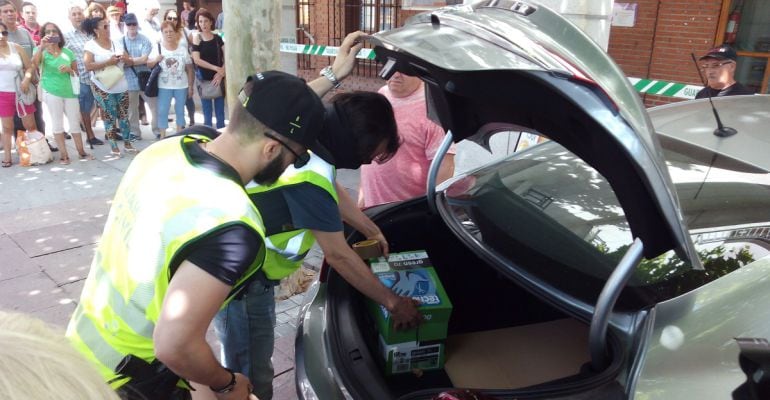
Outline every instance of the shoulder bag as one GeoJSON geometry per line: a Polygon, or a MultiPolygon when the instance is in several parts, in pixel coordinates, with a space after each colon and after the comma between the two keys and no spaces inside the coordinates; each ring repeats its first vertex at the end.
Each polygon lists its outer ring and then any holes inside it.
{"type": "MultiPolygon", "coordinates": [[[[200,68],[198,68],[199,72],[196,76],[196,84],[199,95],[201,99],[215,99],[224,96],[223,88],[225,83],[224,79],[221,80],[218,85],[214,85],[211,80],[203,80],[200,72],[200,68]]],[[[219,43],[218,36],[214,35],[214,39],[217,50],[217,66],[221,66],[221,51],[219,43]]]]}
{"type": "MultiPolygon", "coordinates": [[[[116,85],[124,76],[124,73],[122,68],[115,65],[110,65],[94,73],[96,78],[105,88],[109,89],[116,85]]],[[[114,53],[114,43],[113,46],[113,55],[114,53]]]]}
{"type": "MultiPolygon", "coordinates": [[[[150,76],[151,72],[148,70],[144,70],[137,72],[133,65],[128,67],[133,71],[137,78],[138,82],[139,90],[143,90],[146,86],[150,76]]],[[[124,35],[123,40],[124,48],[128,49],[125,37],[124,35]]]]}
{"type": "MultiPolygon", "coordinates": [[[[146,97],[158,97],[158,81],[159,75],[161,71],[161,66],[159,61],[151,70],[146,83],[143,87],[143,91],[146,97]]],[[[161,55],[161,46],[158,42],[158,51],[161,55]]]]}
{"type": "MultiPolygon", "coordinates": [[[[16,98],[17,110],[20,102],[22,106],[23,105],[31,105],[35,102],[36,98],[37,89],[35,85],[30,81],[28,88],[26,92],[21,90],[21,84],[24,78],[21,70],[18,70],[15,81],[16,98]]],[[[9,44],[11,54],[17,54],[15,50],[15,46],[9,44]]],[[[22,65],[22,71],[24,68],[23,63],[22,65]]],[[[25,114],[18,114],[22,116],[25,114]]]]}

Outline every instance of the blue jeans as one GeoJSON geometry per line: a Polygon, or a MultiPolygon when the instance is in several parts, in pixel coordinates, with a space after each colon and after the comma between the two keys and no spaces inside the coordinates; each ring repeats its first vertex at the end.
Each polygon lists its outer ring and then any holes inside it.
{"type": "Polygon", "coordinates": [[[271,357],[273,353],[274,341],[274,330],[276,323],[274,292],[274,287],[259,280],[254,280],[240,300],[233,300],[224,309],[219,311],[214,320],[215,331],[222,345],[222,359],[225,367],[245,375],[249,378],[254,388],[253,393],[261,400],[271,400],[273,393],[272,383],[274,372],[271,357]]]}
{"type": "Polygon", "coordinates": [[[171,89],[159,88],[157,99],[157,112],[158,128],[163,131],[168,128],[168,117],[172,98],[174,99],[175,121],[178,126],[184,127],[185,120],[184,116],[185,106],[188,90],[187,88],[179,89],[171,89]]]}
{"type": "Polygon", "coordinates": [[[213,99],[201,99],[202,109],[204,116],[204,125],[211,127],[213,127],[212,120],[212,103],[213,101],[213,106],[216,117],[216,129],[225,127],[224,118],[225,120],[224,111],[224,96],[213,99]]]}

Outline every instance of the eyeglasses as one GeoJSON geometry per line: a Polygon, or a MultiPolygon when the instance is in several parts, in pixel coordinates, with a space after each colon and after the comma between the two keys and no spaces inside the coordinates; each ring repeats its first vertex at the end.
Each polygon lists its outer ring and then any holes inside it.
{"type": "Polygon", "coordinates": [[[278,142],[285,148],[287,149],[295,156],[295,160],[293,164],[295,168],[299,169],[306,165],[309,161],[310,157],[309,153],[306,151],[301,154],[294,151],[288,144],[283,141],[279,139],[274,135],[269,132],[264,133],[265,136],[278,142]]]}
{"type": "Polygon", "coordinates": [[[2,31],[0,31],[0,35],[4,36],[8,36],[9,32],[6,30],[2,31]]]}
{"type": "Polygon", "coordinates": [[[138,24],[136,23],[126,23],[126,26],[138,26],[138,24]]]}
{"type": "Polygon", "coordinates": [[[699,66],[700,69],[706,71],[704,70],[711,69],[716,69],[728,64],[732,64],[734,62],[730,61],[727,61],[718,63],[710,64],[704,64],[699,66]]]}

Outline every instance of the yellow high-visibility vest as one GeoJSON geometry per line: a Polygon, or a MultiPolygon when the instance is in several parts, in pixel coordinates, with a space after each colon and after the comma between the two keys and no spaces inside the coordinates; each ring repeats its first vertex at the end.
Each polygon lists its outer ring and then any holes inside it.
{"type": "MultiPolygon", "coordinates": [[[[315,242],[315,236],[307,229],[294,229],[268,235],[265,240],[266,254],[264,265],[262,270],[267,278],[274,280],[278,280],[291,274],[301,266],[303,260],[315,242]]],[[[340,201],[334,184],[336,171],[333,165],[326,162],[318,156],[311,153],[310,161],[299,170],[290,165],[277,181],[270,185],[249,184],[246,191],[253,196],[298,184],[309,183],[317,186],[329,193],[336,203],[340,201]]],[[[307,206],[312,207],[312,203],[307,206]]]]}
{"type": "MultiPolygon", "coordinates": [[[[210,233],[221,228],[238,224],[245,226],[264,238],[264,229],[261,217],[240,183],[218,172],[190,163],[185,147],[207,139],[195,135],[162,140],[139,154],[131,164],[119,186],[77,308],[67,328],[67,335],[76,348],[96,365],[104,378],[117,389],[130,379],[118,377],[114,371],[119,362],[129,353],[150,363],[155,360],[153,333],[172,274],[171,264],[179,254],[210,233]]],[[[263,246],[254,262],[233,288],[233,294],[262,264],[265,252],[263,246]]]]}

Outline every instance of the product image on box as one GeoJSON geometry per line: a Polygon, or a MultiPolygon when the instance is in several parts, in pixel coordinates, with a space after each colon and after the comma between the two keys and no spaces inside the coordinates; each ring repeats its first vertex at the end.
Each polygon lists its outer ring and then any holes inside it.
{"type": "Polygon", "coordinates": [[[423,314],[424,322],[417,328],[406,330],[395,330],[386,307],[371,301],[367,303],[370,312],[374,318],[380,337],[380,349],[386,368],[386,374],[409,372],[415,369],[426,370],[443,368],[444,358],[444,341],[446,337],[449,318],[451,314],[452,305],[437,274],[424,250],[419,250],[392,254],[386,259],[382,257],[370,260],[371,269],[383,285],[389,288],[397,295],[410,297],[420,301],[418,309],[423,314]]]}

